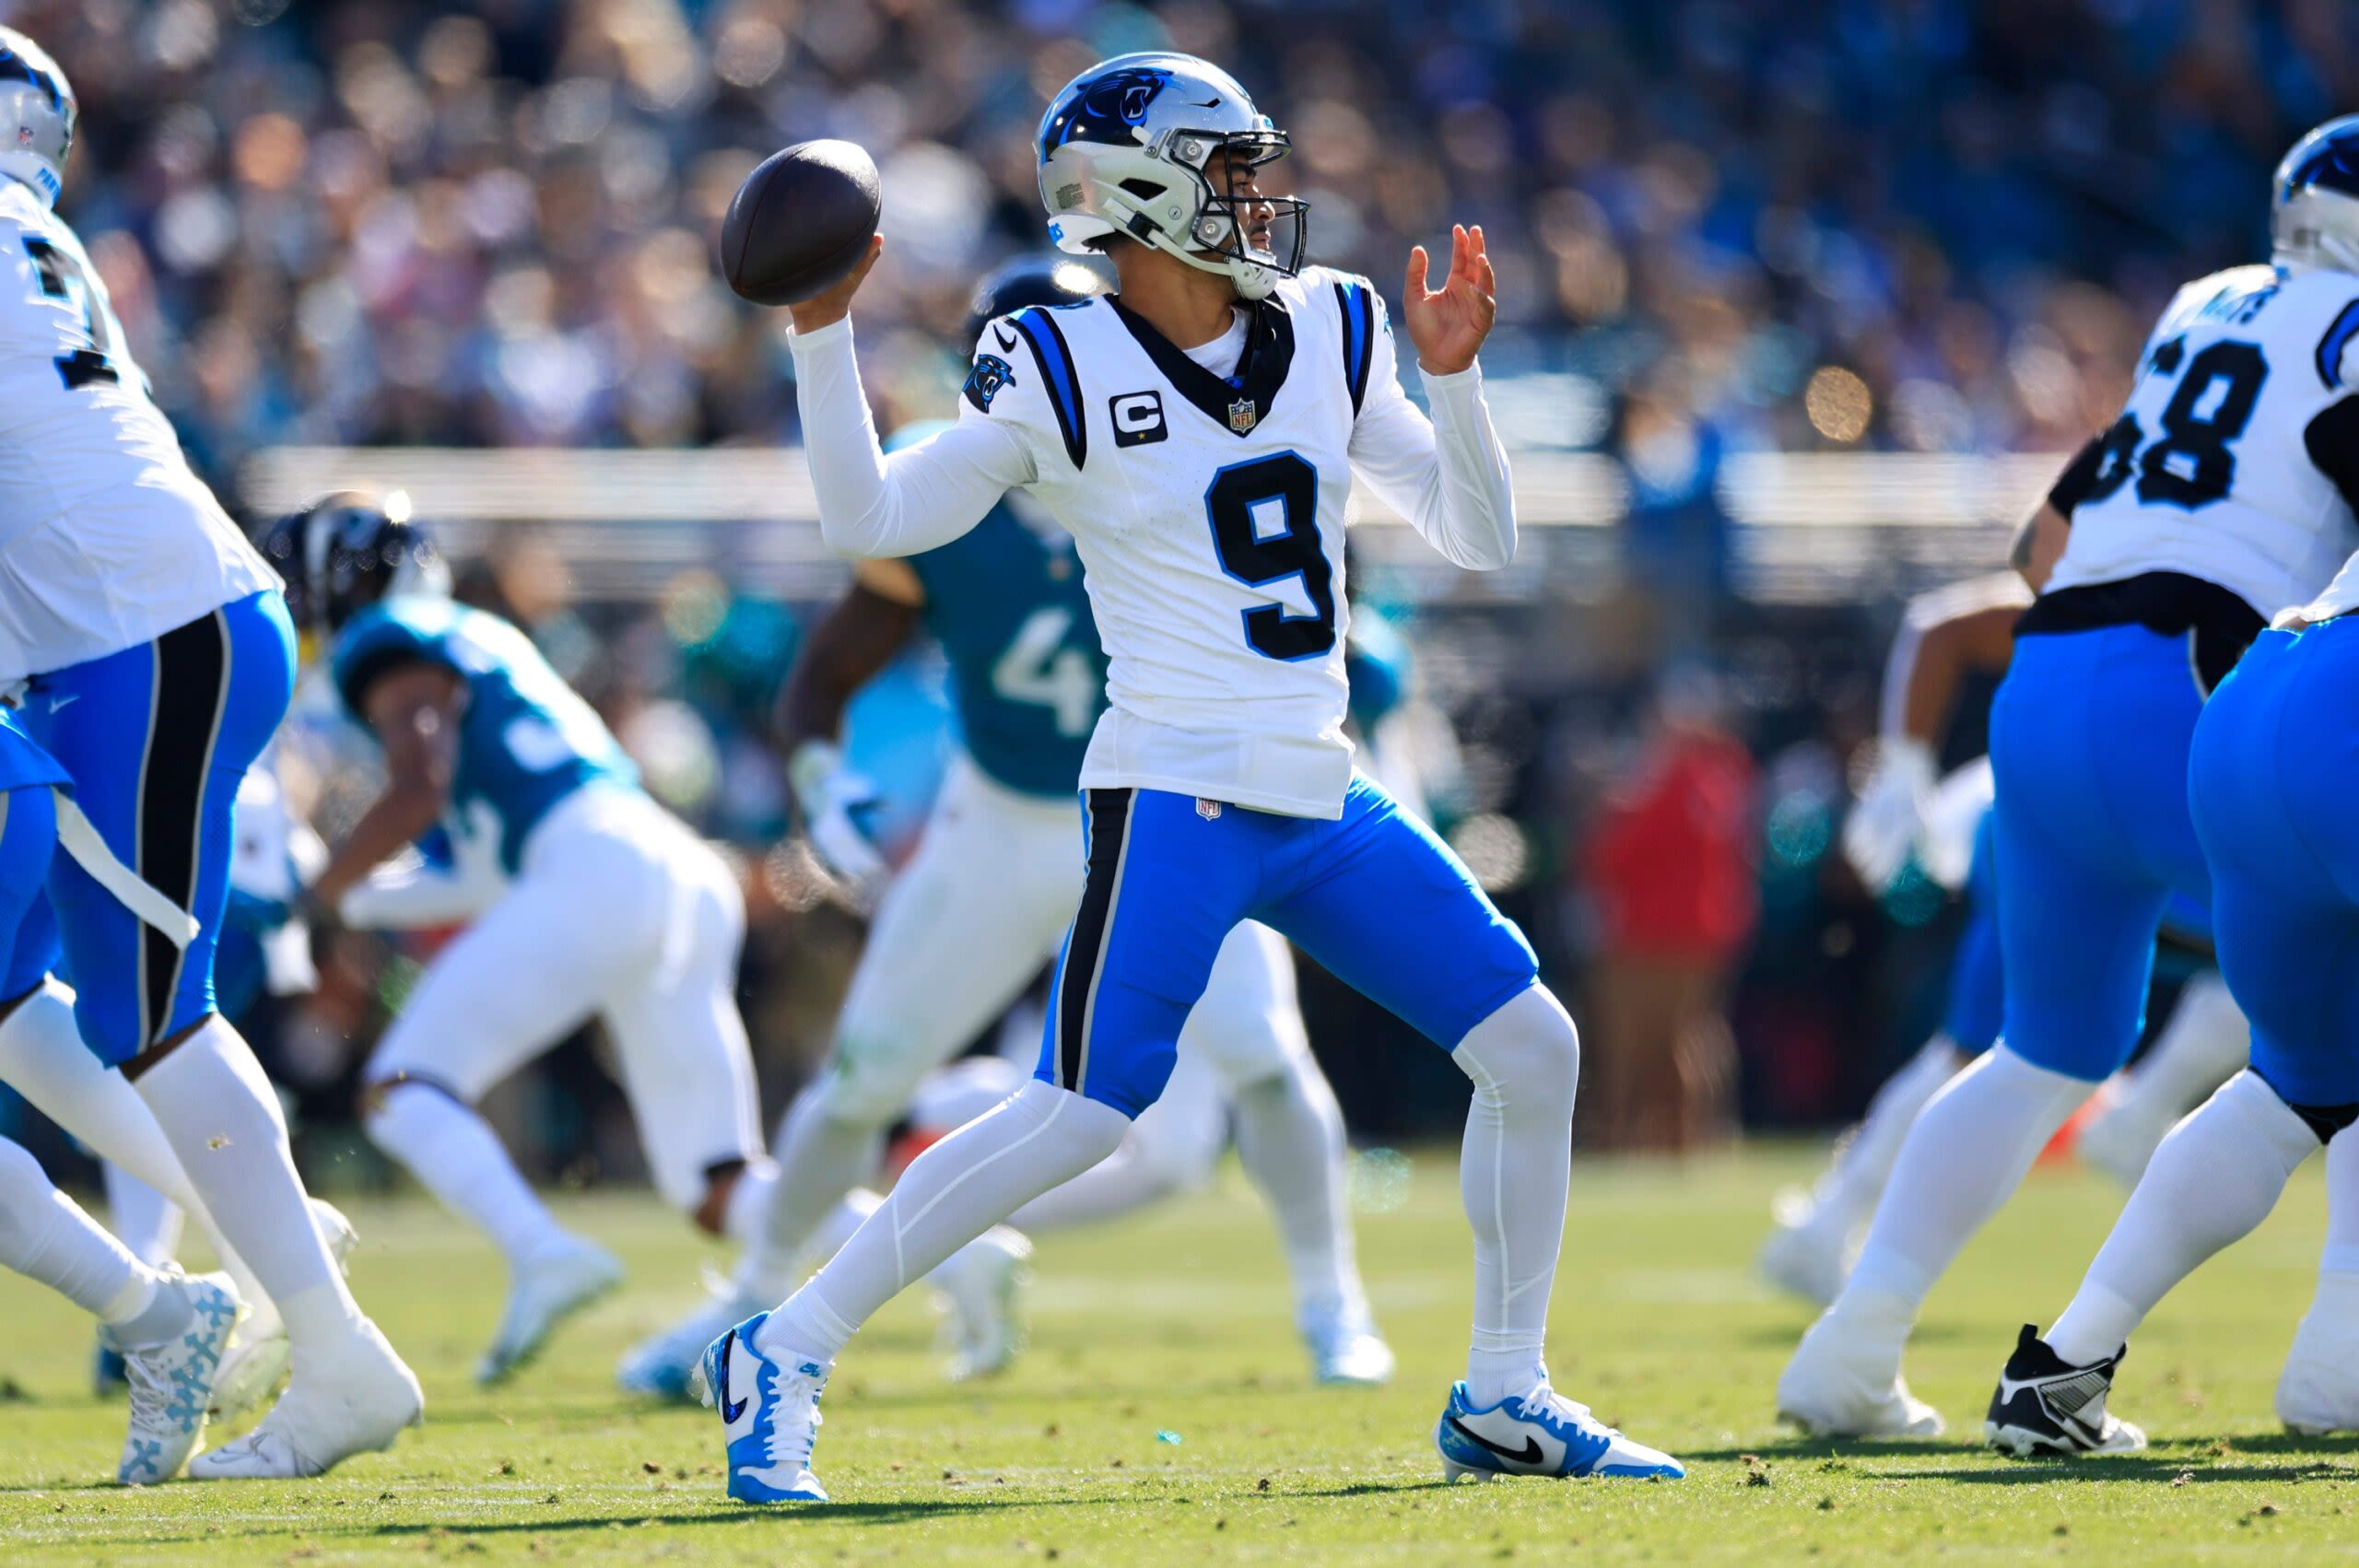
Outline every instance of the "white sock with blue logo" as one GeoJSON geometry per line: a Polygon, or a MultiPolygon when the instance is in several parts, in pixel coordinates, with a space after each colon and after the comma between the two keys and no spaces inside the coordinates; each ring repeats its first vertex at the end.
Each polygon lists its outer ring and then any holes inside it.
{"type": "Polygon", "coordinates": [[[1473,1234],[1475,1266],[1474,1316],[1466,1382],[1470,1399],[1478,1410],[1531,1391],[1545,1378],[1543,1346],[1547,1310],[1562,1239],[1570,1173],[1570,1137],[1579,1062],[1578,1036],[1568,1015],[1546,988],[1534,984],[1468,1032],[1451,1055],[1475,1085],[1461,1151],[1461,1199],[1473,1234]]]}
{"type": "Polygon", "coordinates": [[[816,1274],[771,1315],[757,1336],[757,1348],[774,1360],[831,1361],[863,1323],[887,1301],[1039,1193],[1079,1174],[1114,1152],[1129,1129],[1130,1118],[1112,1107],[1040,1081],[1027,1081],[1009,1100],[927,1149],[908,1167],[891,1193],[816,1274]]]}

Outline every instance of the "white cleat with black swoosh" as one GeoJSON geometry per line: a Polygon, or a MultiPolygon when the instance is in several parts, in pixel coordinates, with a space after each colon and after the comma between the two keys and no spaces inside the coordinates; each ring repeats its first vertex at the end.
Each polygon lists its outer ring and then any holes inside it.
{"type": "Polygon", "coordinates": [[[1985,1444],[1993,1450],[2023,1458],[2043,1454],[2065,1456],[2117,1454],[2142,1450],[2148,1444],[2142,1430],[2108,1413],[2106,1403],[2115,1372],[2126,1354],[2126,1347],[2100,1362],[2079,1366],[2065,1362],[2040,1338],[2036,1325],[2025,1325],[1993,1396],[1984,1428],[1985,1444]]]}
{"type": "Polygon", "coordinates": [[[1465,1383],[1456,1383],[1434,1434],[1447,1481],[1470,1476],[1484,1481],[1502,1476],[1571,1478],[1682,1479],[1684,1468],[1668,1455],[1638,1443],[1595,1419],[1588,1407],[1560,1396],[1544,1381],[1529,1392],[1478,1410],[1470,1402],[1465,1383]]]}

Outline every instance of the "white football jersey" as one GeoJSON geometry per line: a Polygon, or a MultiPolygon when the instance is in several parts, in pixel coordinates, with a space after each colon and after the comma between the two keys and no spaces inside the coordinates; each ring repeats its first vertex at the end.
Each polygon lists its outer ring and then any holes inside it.
{"type": "MultiPolygon", "coordinates": [[[[1353,744],[1346,737],[1344,513],[1356,467],[1380,480],[1387,462],[1417,450],[1398,422],[1427,427],[1399,386],[1391,334],[1381,300],[1365,279],[1316,267],[1282,283],[1253,318],[1233,376],[1209,371],[1112,298],[1018,311],[985,326],[960,417],[1014,429],[1032,456],[1030,491],[1074,536],[1108,661],[1107,702],[1083,765],[1083,787],[1148,787],[1288,814],[1335,817],[1353,772],[1353,744]]],[[[1433,437],[1425,436],[1423,461],[1433,465],[1433,437]]]]}
{"type": "Polygon", "coordinates": [[[2291,274],[2259,264],[2222,272],[2182,287],[2152,332],[2123,415],[2104,439],[2103,461],[2073,513],[2070,538],[2047,590],[2117,582],[2149,572],[2178,572],[2228,588],[2265,619],[2316,594],[2359,543],[2359,529],[2344,486],[2359,469],[2353,393],[2359,386],[2359,276],[2327,271],[2291,274]]]}
{"type": "Polygon", "coordinates": [[[135,647],[223,605],[280,583],[190,468],[174,432],[156,404],[77,237],[25,187],[0,178],[0,680],[46,673],[135,647]]]}

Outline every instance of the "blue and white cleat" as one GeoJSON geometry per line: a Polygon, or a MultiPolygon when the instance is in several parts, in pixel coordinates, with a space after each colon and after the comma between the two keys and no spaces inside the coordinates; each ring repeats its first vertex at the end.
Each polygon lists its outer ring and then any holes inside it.
{"type": "Polygon", "coordinates": [[[210,1277],[187,1278],[173,1265],[167,1265],[158,1289],[179,1294],[190,1308],[183,1330],[157,1345],[123,1349],[129,1396],[129,1425],[116,1476],[122,1484],[157,1485],[178,1475],[200,1445],[216,1373],[241,1311],[238,1297],[210,1277]]]}
{"type": "Polygon", "coordinates": [[[1683,1479],[1684,1468],[1670,1456],[1630,1439],[1595,1419],[1588,1407],[1563,1398],[1544,1382],[1531,1392],[1480,1410],[1472,1406],[1464,1382],[1456,1383],[1434,1435],[1448,1482],[1468,1476],[1485,1481],[1503,1475],[1577,1478],[1683,1479]]]}
{"type": "Polygon", "coordinates": [[[762,1311],[735,1326],[707,1348],[695,1374],[697,1397],[718,1409],[726,1433],[729,1496],[746,1503],[827,1503],[828,1495],[810,1469],[816,1431],[823,1419],[817,1406],[831,1366],[814,1361],[784,1363],[769,1359],[756,1345],[755,1337],[770,1314],[762,1311]]]}

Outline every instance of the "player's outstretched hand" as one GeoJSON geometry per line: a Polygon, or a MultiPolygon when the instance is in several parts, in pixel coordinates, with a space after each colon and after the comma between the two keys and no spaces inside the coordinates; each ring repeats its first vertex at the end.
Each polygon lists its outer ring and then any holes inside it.
{"type": "Polygon", "coordinates": [[[1402,314],[1421,367],[1438,375],[1461,372],[1472,366],[1496,319],[1496,281],[1481,227],[1453,226],[1450,269],[1438,292],[1427,289],[1429,260],[1423,245],[1413,248],[1407,268],[1402,314]]]}
{"type": "Polygon", "coordinates": [[[851,298],[877,260],[883,247],[882,235],[872,237],[865,255],[841,281],[811,299],[788,307],[794,332],[814,332],[843,319],[848,313],[851,298]]]}

